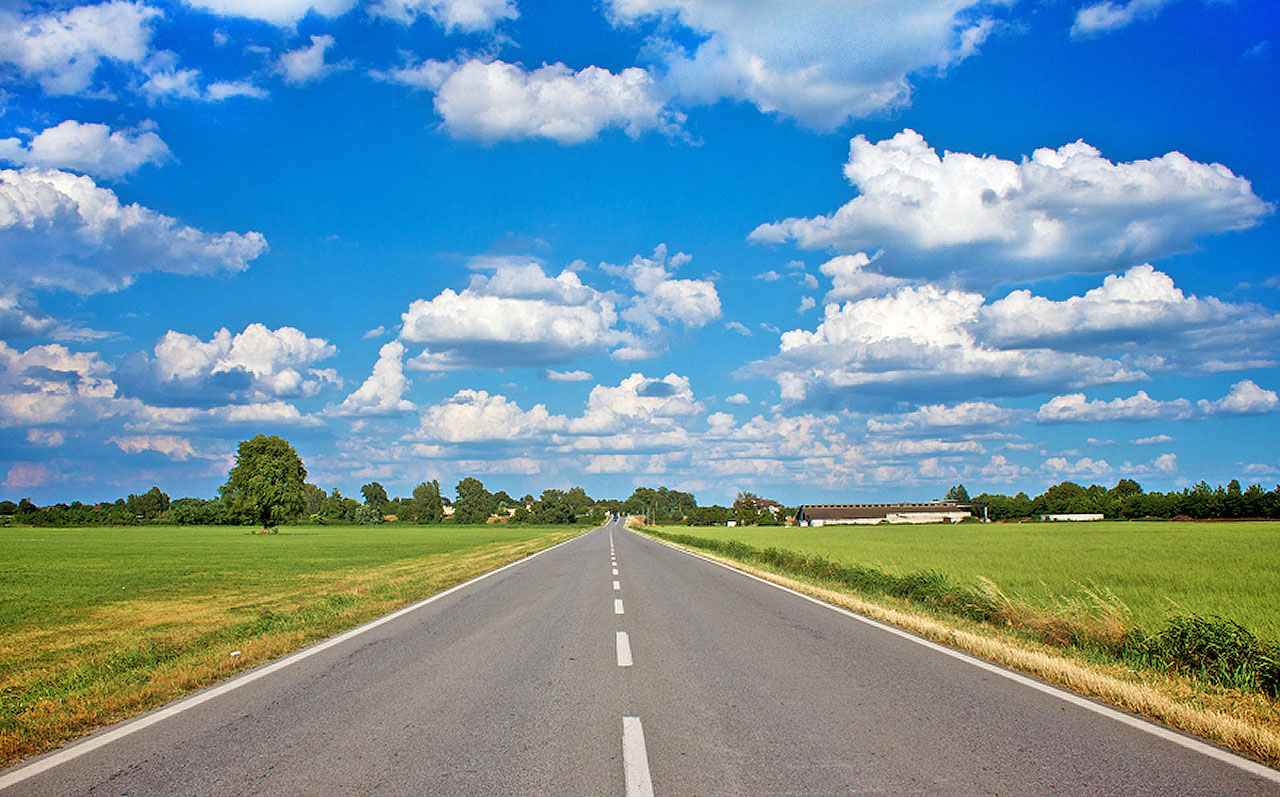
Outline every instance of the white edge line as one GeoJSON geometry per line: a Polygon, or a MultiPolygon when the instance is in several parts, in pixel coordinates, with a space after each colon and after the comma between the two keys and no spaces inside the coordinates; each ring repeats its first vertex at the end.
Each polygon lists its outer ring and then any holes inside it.
{"type": "Polygon", "coordinates": [[[867,617],[688,550],[662,540],[632,532],[649,540],[796,596],[861,622],[1036,690],[1209,757],[1270,781],[1280,783],[1280,772],[1254,760],[1248,759],[1210,743],[1076,694],[971,655],[945,646],[883,622],[867,617]]]}
{"type": "Polygon", "coordinates": [[[639,717],[631,716],[623,716],[623,750],[625,789],[627,797],[653,797],[653,788],[647,760],[642,724],[639,717]]]}
{"type": "Polygon", "coordinates": [[[627,632],[623,631],[616,631],[616,642],[617,662],[619,667],[628,667],[633,666],[633,660],[627,632]]]}
{"type": "Polygon", "coordinates": [[[348,630],[268,664],[264,665],[137,718],[107,732],[92,736],[25,765],[20,765],[0,775],[0,790],[6,789],[30,778],[204,703],[340,644],[483,580],[584,537],[587,532],[492,570],[417,602],[348,630]]]}

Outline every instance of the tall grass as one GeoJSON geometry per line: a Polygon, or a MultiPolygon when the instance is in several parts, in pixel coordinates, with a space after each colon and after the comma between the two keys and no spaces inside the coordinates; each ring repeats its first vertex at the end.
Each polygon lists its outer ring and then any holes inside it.
{"type": "Polygon", "coordinates": [[[722,540],[735,539],[758,548],[774,547],[825,556],[839,562],[868,564],[895,575],[937,569],[961,584],[974,585],[985,576],[1018,601],[1053,611],[1065,600],[1092,601],[1084,592],[1094,591],[1102,598],[1108,589],[1129,609],[1129,623],[1149,634],[1157,632],[1171,615],[1227,616],[1263,638],[1280,638],[1280,522],[1189,523],[1104,521],[1096,523],[1055,523],[841,526],[816,528],[754,527],[666,527],[665,531],[722,540]]]}
{"type": "Polygon", "coordinates": [[[1157,667],[1242,691],[1280,697],[1280,649],[1229,620],[1188,615],[1171,617],[1159,631],[1149,634],[1132,624],[1128,607],[1107,589],[1084,589],[1082,598],[1061,601],[1053,608],[1033,606],[1008,596],[988,579],[980,579],[975,586],[963,586],[941,571],[925,570],[898,575],[873,566],[835,561],[817,554],[797,552],[777,547],[758,548],[737,540],[725,540],[647,529],[657,537],[830,586],[850,590],[866,597],[890,597],[944,614],[1019,632],[1051,646],[1081,649],[1097,655],[1145,667],[1157,667]]]}

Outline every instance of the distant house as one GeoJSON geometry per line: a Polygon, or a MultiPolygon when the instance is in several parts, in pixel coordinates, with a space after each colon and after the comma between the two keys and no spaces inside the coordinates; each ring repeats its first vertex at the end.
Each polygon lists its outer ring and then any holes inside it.
{"type": "Polygon", "coordinates": [[[803,527],[818,527],[830,525],[867,525],[887,522],[892,524],[915,523],[956,523],[968,518],[980,515],[985,519],[986,505],[977,503],[945,501],[918,503],[877,503],[800,505],[797,514],[797,523],[803,527]]]}
{"type": "Polygon", "coordinates": [[[1060,513],[1058,514],[1044,514],[1039,516],[1042,521],[1099,521],[1104,519],[1103,513],[1060,513]]]}

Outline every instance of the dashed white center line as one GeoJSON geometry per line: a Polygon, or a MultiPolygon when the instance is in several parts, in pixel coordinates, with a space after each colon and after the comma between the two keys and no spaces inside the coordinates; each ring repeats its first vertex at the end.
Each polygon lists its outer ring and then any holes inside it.
{"type": "Polygon", "coordinates": [[[621,598],[614,598],[614,612],[616,615],[620,615],[624,614],[623,603],[621,598]]]}
{"type": "Polygon", "coordinates": [[[614,579],[613,583],[613,587],[614,591],[619,591],[620,589],[620,581],[614,579]]]}
{"type": "Polygon", "coordinates": [[[632,716],[623,716],[623,750],[624,774],[627,797],[652,797],[653,789],[647,759],[643,730],[640,718],[632,716]]]}
{"type": "Polygon", "coordinates": [[[618,666],[623,667],[629,667],[633,665],[633,661],[628,634],[624,631],[616,631],[616,649],[618,666]]]}
{"type": "Polygon", "coordinates": [[[612,575],[616,576],[620,573],[619,572],[617,567],[613,567],[612,570],[612,575]]]}

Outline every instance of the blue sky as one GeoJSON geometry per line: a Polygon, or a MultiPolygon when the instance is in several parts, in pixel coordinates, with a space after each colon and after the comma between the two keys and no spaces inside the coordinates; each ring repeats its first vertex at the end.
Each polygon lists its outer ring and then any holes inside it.
{"type": "Polygon", "coordinates": [[[316,483],[351,494],[375,478],[397,495],[432,477],[450,488],[467,474],[514,495],[582,484],[593,497],[625,496],[637,485],[668,484],[717,503],[747,489],[788,502],[936,498],[958,481],[976,491],[1037,492],[1063,479],[1109,484],[1133,477],[1149,489],[1280,479],[1280,235],[1277,231],[1280,12],[1273,2],[1190,0],[816,3],[661,0],[543,3],[524,0],[196,0],[184,2],[0,3],[0,492],[13,500],[107,500],[159,484],[172,495],[213,495],[240,440],[264,431],[294,442],[316,483]]]}

